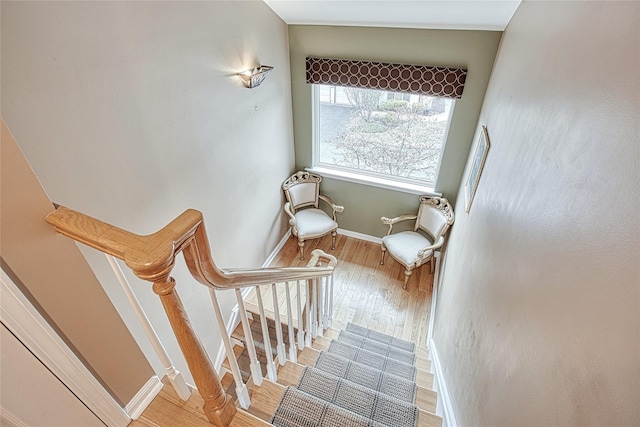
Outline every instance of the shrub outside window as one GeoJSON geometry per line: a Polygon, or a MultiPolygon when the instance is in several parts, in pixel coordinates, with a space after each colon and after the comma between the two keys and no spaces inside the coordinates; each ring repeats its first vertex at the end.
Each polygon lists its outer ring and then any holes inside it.
{"type": "Polygon", "coordinates": [[[314,84],[314,142],[314,166],[367,176],[420,185],[434,187],[454,103],[453,99],[366,89],[314,84]]]}

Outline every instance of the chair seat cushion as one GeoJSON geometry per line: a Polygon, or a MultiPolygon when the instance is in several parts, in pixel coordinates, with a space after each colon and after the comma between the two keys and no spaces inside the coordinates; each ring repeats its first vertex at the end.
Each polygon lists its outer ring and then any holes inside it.
{"type": "MultiPolygon", "coordinates": [[[[408,231],[403,231],[383,237],[382,241],[387,250],[391,255],[395,259],[406,267],[414,266],[418,260],[417,254],[421,250],[433,244],[428,238],[418,232],[408,231]]],[[[431,255],[433,251],[429,250],[424,258],[424,259],[428,259],[431,255]]]]}
{"type": "Polygon", "coordinates": [[[298,230],[298,238],[303,239],[319,237],[332,231],[338,228],[338,224],[321,209],[309,208],[295,212],[296,225],[298,230]]]}

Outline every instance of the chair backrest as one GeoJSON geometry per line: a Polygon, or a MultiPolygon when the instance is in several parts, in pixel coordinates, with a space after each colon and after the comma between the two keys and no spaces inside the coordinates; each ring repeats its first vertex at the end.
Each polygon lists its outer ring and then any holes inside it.
{"type": "Polygon", "coordinates": [[[321,176],[305,171],[299,171],[294,174],[285,181],[282,185],[287,201],[291,203],[292,210],[295,212],[297,209],[308,206],[312,206],[318,209],[318,203],[319,189],[322,178],[321,176]]]}
{"type": "Polygon", "coordinates": [[[414,229],[416,231],[419,229],[423,230],[429,234],[434,238],[434,242],[446,233],[454,221],[454,211],[446,198],[422,196],[420,196],[420,205],[414,229]]]}

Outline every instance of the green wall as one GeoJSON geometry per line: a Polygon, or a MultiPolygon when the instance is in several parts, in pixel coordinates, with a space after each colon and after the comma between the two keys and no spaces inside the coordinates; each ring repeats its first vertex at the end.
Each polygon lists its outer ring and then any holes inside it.
{"type": "MultiPolygon", "coordinates": [[[[467,67],[468,73],[463,96],[456,104],[441,166],[441,173],[435,189],[454,203],[476,127],[480,110],[502,33],[494,31],[468,31],[401,29],[358,27],[310,26],[294,25],[289,27],[289,37],[296,168],[301,169],[312,165],[312,125],[311,86],[305,83],[305,57],[310,56],[320,56],[343,59],[371,60],[441,66],[467,67]]],[[[323,192],[332,196],[337,203],[345,206],[345,211],[337,217],[341,228],[375,236],[383,236],[387,228],[380,223],[380,216],[393,216],[417,210],[417,195],[326,178],[323,182],[323,192]]]]}

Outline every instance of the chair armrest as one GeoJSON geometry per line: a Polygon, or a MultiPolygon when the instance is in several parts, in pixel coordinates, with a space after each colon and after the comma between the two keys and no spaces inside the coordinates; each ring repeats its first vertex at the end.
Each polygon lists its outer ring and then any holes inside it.
{"type": "Polygon", "coordinates": [[[420,250],[417,255],[419,259],[423,260],[425,257],[426,252],[431,251],[429,250],[434,251],[439,248],[443,246],[444,240],[444,236],[440,236],[440,238],[433,244],[427,247],[420,250]]]}
{"type": "Polygon", "coordinates": [[[291,206],[290,202],[286,202],[283,208],[286,214],[290,217],[289,222],[289,224],[295,227],[296,223],[295,218],[295,216],[292,210],[291,211],[291,206]]]}
{"type": "Polygon", "coordinates": [[[417,219],[417,215],[413,214],[404,214],[394,218],[381,217],[381,220],[382,224],[389,225],[389,229],[386,235],[390,235],[392,231],[393,224],[395,224],[402,221],[409,220],[413,220],[417,219]]]}
{"type": "Polygon", "coordinates": [[[328,204],[331,208],[333,212],[333,220],[336,221],[336,212],[342,212],[344,211],[344,207],[339,205],[336,205],[330,197],[325,195],[319,194],[319,199],[323,201],[328,204]]]}

